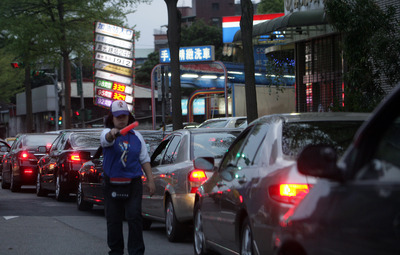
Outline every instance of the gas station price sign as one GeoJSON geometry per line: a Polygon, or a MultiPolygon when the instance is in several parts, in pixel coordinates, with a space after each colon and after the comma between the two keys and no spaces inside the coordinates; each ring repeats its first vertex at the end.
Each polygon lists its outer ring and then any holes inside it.
{"type": "Polygon", "coordinates": [[[124,84],[116,82],[113,82],[105,80],[98,79],[94,82],[96,86],[101,88],[108,89],[124,93],[130,95],[128,94],[132,94],[133,90],[133,88],[124,84]]]}
{"type": "Polygon", "coordinates": [[[134,53],[134,31],[132,30],[101,22],[96,22],[94,30],[95,34],[93,47],[94,53],[95,68],[94,87],[94,104],[107,108],[111,106],[112,102],[116,100],[123,100],[128,104],[128,108],[132,111],[134,100],[133,91],[135,62],[134,53]]]}
{"type": "Polygon", "coordinates": [[[96,88],[96,95],[99,96],[115,100],[120,100],[124,101],[128,103],[132,103],[133,101],[133,97],[127,95],[122,93],[110,91],[108,90],[96,88]]]}

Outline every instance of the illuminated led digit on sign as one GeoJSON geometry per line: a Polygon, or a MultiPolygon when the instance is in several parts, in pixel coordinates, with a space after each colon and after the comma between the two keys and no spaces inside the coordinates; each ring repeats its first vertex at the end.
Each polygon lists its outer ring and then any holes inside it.
{"type": "Polygon", "coordinates": [[[96,104],[99,105],[106,107],[111,107],[111,105],[113,101],[114,100],[104,98],[96,97],[96,104]]]}
{"type": "Polygon", "coordinates": [[[99,97],[100,96],[108,98],[112,98],[113,96],[113,92],[107,90],[101,89],[97,89],[96,93],[99,97]]]}
{"type": "Polygon", "coordinates": [[[112,89],[113,85],[113,83],[109,81],[101,80],[96,80],[96,84],[95,84],[96,86],[108,89],[112,89]]]}
{"type": "Polygon", "coordinates": [[[115,92],[113,96],[113,99],[116,100],[121,100],[125,101],[126,97],[126,95],[116,92],[115,92]]]}
{"type": "Polygon", "coordinates": [[[113,86],[113,88],[112,89],[117,91],[124,92],[125,92],[125,90],[126,86],[122,84],[118,83],[114,83],[113,86]]]}

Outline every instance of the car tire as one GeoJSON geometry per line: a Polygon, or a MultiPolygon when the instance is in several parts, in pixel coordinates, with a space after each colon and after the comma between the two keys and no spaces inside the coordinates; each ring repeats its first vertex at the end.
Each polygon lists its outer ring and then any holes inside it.
{"type": "Polygon", "coordinates": [[[4,176],[2,176],[2,184],[1,185],[2,189],[10,189],[10,184],[5,182],[4,176]]]}
{"type": "Polygon", "coordinates": [[[178,221],[176,217],[174,207],[171,198],[168,198],[166,203],[165,212],[165,223],[166,233],[167,237],[170,242],[176,242],[182,240],[184,235],[185,235],[185,230],[182,224],[178,221]]]}
{"type": "Polygon", "coordinates": [[[242,228],[240,238],[240,246],[241,252],[240,254],[250,255],[254,254],[253,243],[253,237],[251,228],[250,223],[248,218],[245,218],[245,219],[242,224],[242,228]]]}
{"type": "Polygon", "coordinates": [[[85,201],[84,197],[84,193],[82,189],[82,184],[79,180],[78,186],[76,199],[77,205],[78,210],[82,211],[86,211],[94,209],[93,208],[93,204],[89,202],[85,201]]]}
{"type": "Polygon", "coordinates": [[[143,230],[149,230],[152,224],[152,221],[148,219],[144,218],[143,219],[143,230]]]}
{"type": "Polygon", "coordinates": [[[57,174],[56,181],[55,197],[57,201],[65,201],[68,196],[64,190],[61,184],[60,176],[58,175],[57,174]]]}
{"type": "Polygon", "coordinates": [[[10,190],[13,192],[19,192],[21,189],[21,185],[18,183],[17,182],[14,178],[14,176],[11,172],[11,179],[10,190]]]}
{"type": "Polygon", "coordinates": [[[38,173],[36,183],[36,195],[39,197],[43,197],[48,195],[48,192],[42,188],[41,183],[41,178],[40,173],[38,173]]]}
{"type": "Polygon", "coordinates": [[[194,254],[197,255],[206,255],[210,254],[206,246],[205,237],[203,230],[202,214],[201,211],[199,203],[198,202],[195,206],[194,213],[194,232],[193,230],[194,236],[193,244],[194,248],[194,254]]]}

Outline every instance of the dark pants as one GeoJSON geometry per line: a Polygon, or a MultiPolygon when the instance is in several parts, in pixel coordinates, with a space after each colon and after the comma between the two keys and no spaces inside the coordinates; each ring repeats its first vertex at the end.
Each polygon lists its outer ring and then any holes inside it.
{"type": "Polygon", "coordinates": [[[107,240],[110,250],[109,254],[124,254],[123,222],[124,218],[128,223],[129,230],[128,239],[128,255],[143,255],[145,250],[143,238],[143,222],[141,213],[142,195],[142,181],[140,177],[132,180],[130,197],[126,200],[118,200],[111,197],[109,184],[106,181],[104,186],[105,212],[107,223],[107,240]]]}

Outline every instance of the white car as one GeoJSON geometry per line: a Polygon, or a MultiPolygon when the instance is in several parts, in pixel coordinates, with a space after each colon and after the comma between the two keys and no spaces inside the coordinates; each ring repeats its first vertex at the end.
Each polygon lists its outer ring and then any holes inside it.
{"type": "Polygon", "coordinates": [[[243,123],[247,121],[247,117],[245,116],[241,116],[237,117],[227,117],[215,118],[206,120],[199,125],[198,128],[236,128],[240,126],[243,123]]]}

